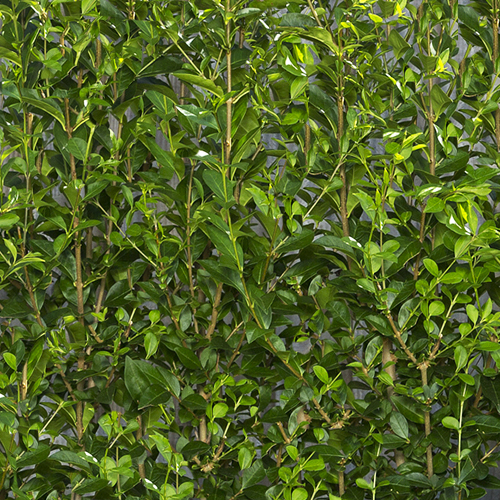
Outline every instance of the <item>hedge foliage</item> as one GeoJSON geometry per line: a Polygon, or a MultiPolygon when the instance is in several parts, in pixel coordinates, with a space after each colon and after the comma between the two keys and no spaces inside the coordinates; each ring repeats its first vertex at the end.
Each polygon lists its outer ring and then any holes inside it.
{"type": "Polygon", "coordinates": [[[449,0],[250,0],[0,0],[0,183],[0,317],[0,499],[156,499],[253,500],[476,499],[500,484],[490,473],[500,457],[499,288],[500,257],[498,207],[500,153],[498,0],[465,1],[449,0]]]}

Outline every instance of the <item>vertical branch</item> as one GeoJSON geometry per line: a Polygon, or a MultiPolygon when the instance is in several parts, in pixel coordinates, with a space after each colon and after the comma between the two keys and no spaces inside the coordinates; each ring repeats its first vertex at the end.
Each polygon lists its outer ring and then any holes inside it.
{"type": "MultiPolygon", "coordinates": [[[[496,74],[497,61],[498,57],[498,32],[499,28],[498,5],[498,0],[493,0],[493,62],[493,66],[494,74],[496,74]]],[[[497,146],[497,151],[500,151],[500,108],[497,107],[495,114],[495,131],[497,146]]]]}
{"type": "MultiPolygon", "coordinates": [[[[188,272],[190,292],[193,302],[195,299],[195,289],[194,287],[192,254],[191,245],[191,233],[192,229],[191,224],[191,209],[192,187],[194,171],[194,166],[192,163],[190,173],[187,197],[187,225],[186,229],[187,239],[187,246],[188,272]]],[[[198,323],[195,316],[196,312],[196,308],[193,308],[193,320],[196,334],[197,333],[198,335],[199,331],[198,323]]]]}
{"type": "MultiPolygon", "coordinates": [[[[395,360],[392,353],[392,343],[389,338],[385,337],[383,339],[382,358],[382,362],[383,366],[395,360]]],[[[384,368],[384,371],[389,374],[389,375],[393,381],[397,380],[396,368],[394,364],[392,364],[384,368]]],[[[398,467],[405,462],[404,456],[401,450],[395,450],[395,458],[396,466],[398,467]]],[[[394,393],[394,388],[390,386],[387,389],[387,395],[391,398],[394,393]]]]}
{"type": "MultiPolygon", "coordinates": [[[[433,79],[431,76],[428,81],[428,91],[429,99],[428,116],[429,138],[429,152],[430,160],[429,171],[432,176],[436,175],[435,174],[435,138],[434,121],[435,119],[433,110],[432,97],[433,79]]],[[[427,51],[429,56],[431,56],[431,27],[429,22],[427,29],[427,51]]]]}
{"type": "MultiPolygon", "coordinates": [[[[140,414],[136,419],[139,427],[138,428],[136,433],[136,437],[137,441],[141,440],[143,436],[143,433],[142,418],[140,414]]],[[[144,479],[146,476],[145,466],[143,462],[138,465],[139,476],[140,474],[141,479],[144,479]]]]}
{"type": "Polygon", "coordinates": [[[21,389],[21,400],[25,400],[27,396],[27,379],[28,379],[27,375],[28,369],[28,365],[26,361],[23,366],[22,372],[21,389]]]}
{"type": "MultiPolygon", "coordinates": [[[[232,124],[232,98],[229,98],[226,105],[226,138],[224,146],[224,162],[227,166],[230,162],[231,152],[232,124]]],[[[226,18],[226,39],[227,51],[226,55],[227,69],[227,94],[231,93],[232,89],[232,66],[231,68],[232,61],[231,38],[231,21],[226,18]]],[[[226,0],[226,14],[230,12],[231,9],[230,0],[226,0]]]]}
{"type": "MultiPolygon", "coordinates": [[[[432,445],[433,444],[429,443],[426,450],[427,472],[428,477],[431,478],[433,475],[433,460],[432,445]]],[[[427,372],[428,366],[427,362],[425,362],[420,365],[421,374],[422,378],[422,385],[423,387],[428,385],[428,376],[427,372]]],[[[431,434],[431,430],[430,411],[426,411],[424,414],[424,418],[425,434],[427,437],[431,434]]]]}
{"type": "MultiPolygon", "coordinates": [[[[25,122],[25,132],[28,137],[27,142],[25,142],[25,159],[27,167],[26,176],[26,189],[30,200],[32,187],[30,172],[29,151],[32,147],[33,114],[24,112],[25,122]]],[[[27,265],[24,270],[26,286],[32,307],[35,313],[36,320],[39,326],[43,328],[43,324],[38,306],[36,300],[34,289],[31,282],[27,265]]],[[[21,400],[25,400],[27,396],[28,378],[28,365],[26,361],[23,366],[21,382],[20,386],[21,392],[20,396],[21,400]]],[[[29,219],[31,233],[32,235],[33,207],[27,207],[25,211],[25,227],[24,234],[26,237],[26,229],[29,219]]],[[[26,252],[26,240],[24,237],[21,246],[21,255],[23,259],[26,252]]],[[[19,228],[17,233],[20,235],[19,228]]]]}
{"type": "MultiPolygon", "coordinates": [[[[343,69],[344,67],[342,45],[342,40],[339,36],[339,43],[340,57],[338,80],[338,94],[337,98],[338,116],[337,138],[339,150],[341,148],[341,144],[344,133],[344,80],[343,69]]],[[[344,162],[341,159],[340,172],[340,177],[342,181],[342,186],[340,194],[340,204],[342,227],[344,236],[349,236],[349,228],[347,208],[347,188],[345,166],[344,162]]]]}
{"type": "Polygon", "coordinates": [[[308,154],[310,150],[311,135],[311,131],[310,127],[309,122],[306,122],[305,127],[305,139],[304,148],[305,164],[308,168],[310,166],[308,160],[308,154]]]}
{"type": "MultiPolygon", "coordinates": [[[[75,243],[76,286],[77,298],[77,310],[79,318],[79,322],[84,326],[84,307],[83,288],[82,265],[81,242],[80,232],[76,230],[74,239],[75,243]]],[[[76,424],[78,441],[81,442],[83,435],[83,413],[84,409],[82,401],[78,401],[76,408],[76,424]]],[[[66,132],[69,141],[72,137],[72,129],[70,117],[69,98],[64,98],[65,110],[66,132]]],[[[70,153],[70,160],[71,176],[73,181],[77,179],[76,166],[74,156],[70,153]]],[[[83,350],[78,356],[78,363],[77,361],[78,370],[83,370],[85,367],[85,353],[83,350]]],[[[76,214],[74,218],[73,229],[77,229],[79,224],[78,207],[75,207],[76,214]]],[[[78,383],[77,388],[80,391],[84,389],[84,379],[78,383]]]]}
{"type": "MultiPolygon", "coordinates": [[[[432,101],[432,90],[434,82],[431,75],[428,80],[428,100],[427,117],[429,133],[429,171],[430,175],[435,176],[435,168],[436,164],[435,151],[435,126],[434,128],[435,119],[432,101]]],[[[419,240],[422,245],[425,237],[425,222],[426,224],[425,203],[422,207],[420,226],[419,240]]],[[[428,21],[427,30],[427,55],[431,57],[431,25],[428,21]]],[[[414,270],[414,280],[418,280],[421,254],[420,251],[416,258],[414,270]]],[[[434,246],[434,231],[431,236],[432,242],[432,246],[434,246]]],[[[421,16],[423,12],[419,7],[419,13],[421,16]]],[[[423,9],[422,4],[421,7],[423,9]]]]}
{"type": "Polygon", "coordinates": [[[344,495],[345,491],[345,480],[344,473],[343,471],[339,471],[338,475],[339,485],[339,496],[341,497],[344,495]]]}
{"type": "MultiPolygon", "coordinates": [[[[180,84],[179,101],[181,105],[184,105],[185,103],[184,97],[186,96],[186,87],[185,83],[181,80],[180,84]]],[[[185,21],[185,5],[183,1],[181,9],[181,21],[182,29],[184,29],[185,21]]],[[[183,61],[186,62],[186,57],[182,57],[183,61]]]]}

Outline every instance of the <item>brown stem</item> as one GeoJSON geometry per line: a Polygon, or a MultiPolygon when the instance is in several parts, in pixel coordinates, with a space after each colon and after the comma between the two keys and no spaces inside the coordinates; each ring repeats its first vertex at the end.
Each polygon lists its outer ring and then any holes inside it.
{"type": "Polygon", "coordinates": [[[222,293],[223,286],[221,282],[217,287],[216,293],[213,305],[211,319],[211,323],[207,331],[206,336],[207,339],[210,340],[215,330],[217,322],[218,313],[218,309],[217,309],[220,304],[222,293]]]}
{"type": "MultiPolygon", "coordinates": [[[[190,173],[187,197],[187,225],[186,229],[187,239],[187,259],[189,282],[190,293],[194,302],[195,299],[195,293],[193,275],[193,264],[192,260],[191,239],[191,205],[192,187],[194,171],[194,167],[192,164],[190,173]]],[[[196,311],[193,307],[193,321],[196,333],[198,334],[199,330],[198,323],[195,317],[196,311]]]]}
{"type": "Polygon", "coordinates": [[[309,166],[308,161],[308,154],[310,150],[311,134],[310,126],[307,122],[305,125],[305,141],[304,148],[305,162],[306,166],[309,166]]]}
{"type": "Polygon", "coordinates": [[[281,445],[279,445],[278,451],[276,455],[276,464],[278,468],[281,467],[282,458],[283,446],[281,445]]]}
{"type": "Polygon", "coordinates": [[[330,418],[320,405],[316,398],[312,398],[313,403],[316,408],[324,420],[329,424],[331,424],[331,420],[330,418]]]}
{"type": "Polygon", "coordinates": [[[200,420],[199,427],[199,440],[203,442],[208,443],[208,436],[206,418],[204,415],[200,420]]]}
{"type": "MultiPolygon", "coordinates": [[[[136,418],[138,425],[139,426],[136,433],[136,437],[137,441],[141,440],[143,436],[142,419],[141,415],[140,415],[136,417],[136,418]]],[[[139,476],[140,474],[141,479],[144,479],[146,476],[145,466],[143,462],[138,465],[139,476]]]]}
{"type": "Polygon", "coordinates": [[[242,49],[244,44],[245,38],[245,34],[244,29],[245,28],[241,27],[239,29],[239,48],[242,49]]]}
{"type": "Polygon", "coordinates": [[[239,354],[240,353],[240,349],[246,335],[246,331],[244,330],[242,334],[239,342],[238,345],[234,351],[226,367],[226,371],[227,370],[229,369],[231,365],[239,354]]]}
{"type": "MultiPolygon", "coordinates": [[[[69,98],[64,99],[65,108],[65,112],[66,130],[68,139],[72,139],[72,129],[70,119],[69,98]]],[[[72,180],[76,180],[77,177],[76,172],[76,166],[74,156],[70,153],[70,165],[72,180]]]]}
{"type": "Polygon", "coordinates": [[[25,400],[27,396],[27,384],[28,376],[27,378],[28,369],[28,365],[26,361],[23,366],[22,372],[21,391],[21,400],[25,400]]]}
{"type": "Polygon", "coordinates": [[[102,60],[102,48],[101,41],[98,36],[96,39],[96,53],[95,68],[99,68],[101,64],[102,60]]]}
{"type": "MultiPolygon", "coordinates": [[[[80,231],[75,232],[75,255],[76,277],[77,307],[79,317],[79,321],[84,327],[84,301],[83,288],[82,265],[81,246],[80,231]]],[[[83,437],[83,421],[84,403],[81,401],[77,401],[76,412],[76,424],[78,440],[80,444],[83,437]]],[[[65,111],[66,131],[68,139],[72,139],[72,129],[70,117],[69,99],[65,97],[65,111]]],[[[70,164],[72,180],[77,180],[76,166],[74,156],[70,153],[70,164]]],[[[79,370],[85,369],[85,353],[83,350],[79,355],[77,365],[79,370]]],[[[82,391],[85,387],[85,380],[81,380],[77,385],[77,390],[82,391]]],[[[79,224],[79,216],[74,216],[73,228],[76,229],[79,224]]],[[[79,87],[81,84],[81,74],[80,72],[79,83],[79,87]]],[[[75,212],[78,213],[78,206],[75,206],[75,212]]],[[[77,498],[81,496],[77,495],[77,498]]]]}
{"type": "MultiPolygon", "coordinates": [[[[385,367],[389,363],[394,361],[394,357],[392,351],[392,343],[389,338],[385,337],[383,339],[382,358],[382,362],[383,366],[385,366],[384,370],[391,378],[394,383],[397,379],[396,368],[395,363],[385,367]]],[[[404,455],[401,450],[395,450],[395,454],[394,456],[397,468],[398,467],[405,462],[404,455]]],[[[394,388],[390,386],[387,389],[387,393],[390,399],[394,393],[394,388]]]]}
{"type": "Polygon", "coordinates": [[[408,348],[402,337],[401,333],[395,324],[394,320],[389,310],[386,314],[392,329],[401,347],[409,359],[417,366],[418,362],[416,358],[412,352],[408,348]]]}
{"type": "Polygon", "coordinates": [[[345,479],[343,470],[338,472],[339,490],[339,496],[341,497],[344,495],[345,491],[345,479]]]}
{"type": "MultiPolygon", "coordinates": [[[[300,373],[284,359],[280,359],[283,363],[294,375],[307,385],[309,385],[308,381],[304,377],[301,373],[300,373]]],[[[312,401],[314,405],[320,414],[323,419],[329,424],[331,424],[331,420],[328,415],[323,409],[315,397],[313,396],[312,401]]],[[[277,350],[269,339],[267,339],[267,343],[270,347],[274,354],[277,354],[277,350]]]]}
{"type": "Polygon", "coordinates": [[[64,384],[67,389],[70,396],[75,402],[76,400],[76,399],[74,395],[73,390],[71,386],[67,380],[60,364],[55,364],[56,368],[58,368],[59,372],[59,373],[61,376],[64,384]]]}
{"type": "MultiPolygon", "coordinates": [[[[76,417],[77,437],[80,444],[83,437],[84,428],[83,425],[83,421],[84,403],[81,401],[77,401],[76,412],[76,417]]],[[[79,371],[85,369],[85,353],[83,352],[79,354],[77,366],[79,371]]],[[[85,387],[85,380],[81,380],[77,385],[77,391],[83,391],[85,387]]]]}
{"type": "MultiPolygon", "coordinates": [[[[433,475],[433,460],[432,445],[433,444],[429,443],[426,450],[427,472],[428,477],[431,478],[433,475]]],[[[428,438],[431,432],[431,427],[430,410],[424,412],[424,416],[425,434],[428,438]]],[[[427,372],[428,366],[427,362],[425,362],[420,365],[421,374],[422,378],[422,386],[427,386],[428,384],[427,372]]]]}
{"type": "MultiPolygon", "coordinates": [[[[493,64],[493,69],[496,74],[496,67],[498,56],[498,34],[499,28],[498,5],[498,0],[493,0],[493,64]]],[[[497,151],[500,151],[500,109],[495,110],[495,130],[497,146],[497,151]]]]}
{"type": "Polygon", "coordinates": [[[289,437],[287,435],[281,422],[277,422],[277,425],[281,433],[284,440],[287,445],[291,443],[291,441],[289,437]]]}
{"type": "MultiPolygon", "coordinates": [[[[224,152],[224,163],[228,165],[230,163],[231,151],[232,129],[232,98],[229,98],[226,104],[226,136],[224,152]]],[[[228,19],[226,26],[226,37],[227,51],[226,55],[227,69],[227,93],[229,94],[232,90],[232,62],[231,39],[231,23],[228,19]]],[[[230,0],[226,0],[226,10],[228,13],[231,9],[230,0]]]]}
{"type": "MultiPolygon", "coordinates": [[[[425,237],[425,227],[426,215],[424,211],[425,209],[425,204],[420,208],[422,209],[421,216],[420,225],[419,240],[422,245],[425,237]]],[[[420,264],[421,250],[416,257],[413,274],[413,278],[415,281],[418,280],[420,264]]]]}
{"type": "MultiPolygon", "coordinates": [[[[339,49],[340,67],[342,69],[338,76],[338,94],[337,98],[338,116],[337,139],[340,156],[340,178],[342,182],[342,186],[340,192],[340,211],[343,233],[344,237],[348,237],[350,233],[349,226],[347,204],[348,189],[346,175],[345,166],[342,157],[343,152],[341,148],[342,140],[344,133],[344,76],[342,72],[344,65],[344,56],[342,46],[342,40],[339,36],[339,49]]],[[[350,257],[347,257],[348,270],[351,270],[352,265],[352,261],[350,257]]]]}
{"type": "Polygon", "coordinates": [[[314,17],[316,22],[321,29],[323,27],[318,15],[312,3],[312,0],[306,0],[308,1],[308,5],[314,17]]]}
{"type": "MultiPolygon", "coordinates": [[[[39,326],[43,327],[43,323],[41,317],[37,304],[32,284],[31,283],[27,267],[25,267],[24,270],[25,274],[26,286],[30,299],[33,310],[34,310],[36,319],[39,326]]],[[[24,254],[24,247],[22,247],[22,254],[24,254]]]]}
{"type": "MultiPolygon", "coordinates": [[[[476,395],[473,405],[474,408],[477,408],[481,399],[482,395],[482,387],[479,387],[479,389],[476,395]]],[[[486,360],[485,367],[485,369],[490,368],[492,359],[491,354],[489,354],[486,360]]]]}
{"type": "MultiPolygon", "coordinates": [[[[342,162],[340,169],[340,178],[342,181],[342,186],[340,194],[340,203],[342,226],[344,236],[349,236],[349,230],[347,206],[347,188],[345,166],[342,162]]],[[[338,111],[338,121],[337,140],[340,150],[343,134],[344,136],[344,104],[343,81],[343,75],[339,75],[339,88],[337,101],[338,111]]],[[[343,57],[341,54],[341,62],[343,61],[343,57]]]]}

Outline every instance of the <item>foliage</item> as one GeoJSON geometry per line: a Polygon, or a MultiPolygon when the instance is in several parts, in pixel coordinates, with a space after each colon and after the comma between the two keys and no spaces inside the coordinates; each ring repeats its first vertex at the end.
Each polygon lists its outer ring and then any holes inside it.
{"type": "Polygon", "coordinates": [[[0,0],[0,140],[1,144],[0,257],[1,358],[0,365],[0,498],[41,499],[83,498],[236,500],[376,499],[476,499],[500,484],[489,472],[500,457],[500,395],[499,294],[496,281],[500,266],[498,215],[500,123],[497,0],[479,2],[383,0],[251,0],[75,0],[0,0]]]}

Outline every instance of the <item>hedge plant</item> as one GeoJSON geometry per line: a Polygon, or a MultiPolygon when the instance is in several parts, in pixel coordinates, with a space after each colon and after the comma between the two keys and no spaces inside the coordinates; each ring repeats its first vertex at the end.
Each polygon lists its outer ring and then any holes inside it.
{"type": "Polygon", "coordinates": [[[500,147],[498,0],[467,1],[447,0],[170,0],[0,0],[0,234],[0,498],[38,499],[271,500],[479,499],[500,483],[492,473],[500,458],[499,289],[500,256],[498,208],[500,147]]]}

